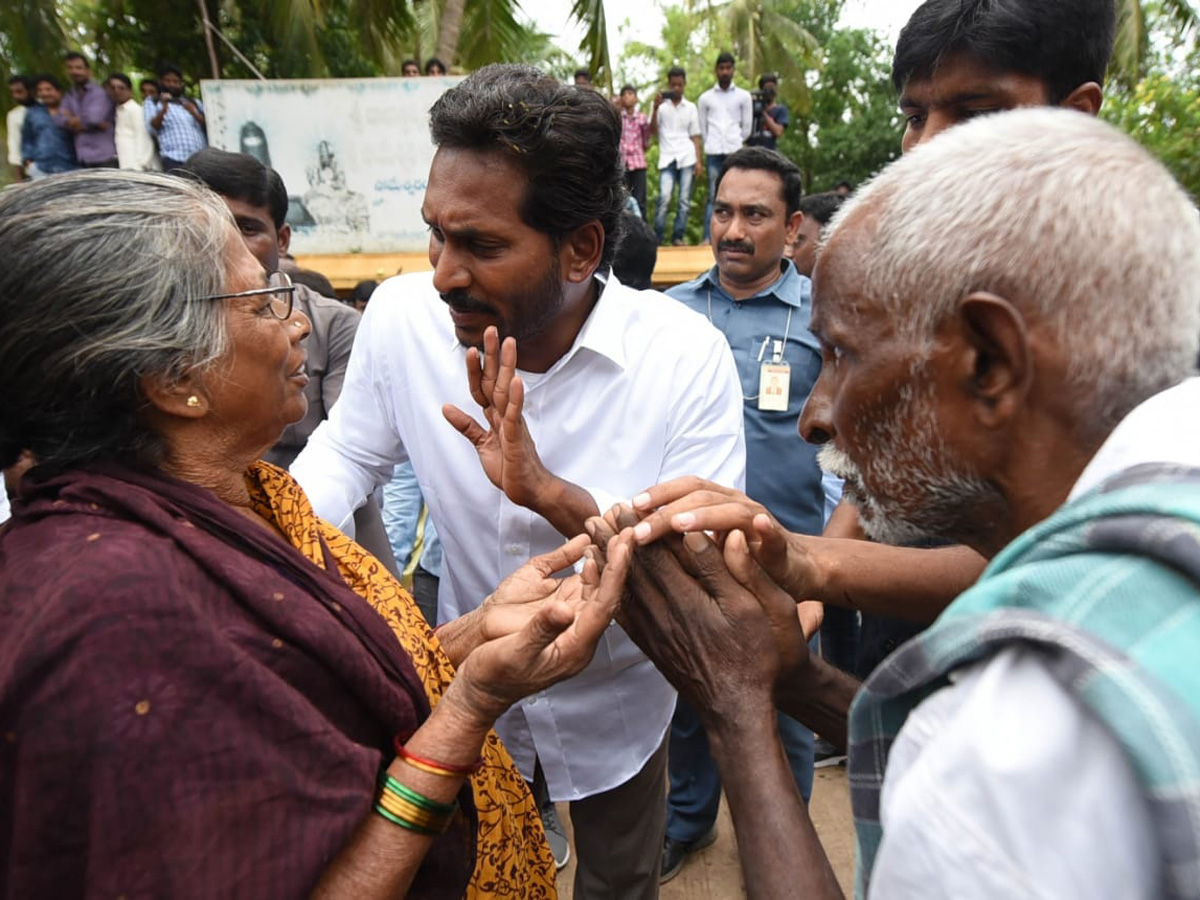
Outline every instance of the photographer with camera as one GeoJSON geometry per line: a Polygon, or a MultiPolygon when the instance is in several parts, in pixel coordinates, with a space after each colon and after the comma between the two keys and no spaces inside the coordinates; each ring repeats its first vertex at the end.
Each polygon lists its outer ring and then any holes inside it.
{"type": "Polygon", "coordinates": [[[776,143],[790,123],[789,109],[784,104],[777,102],[778,79],[775,74],[768,73],[761,76],[758,81],[758,90],[751,93],[753,101],[753,117],[751,135],[746,141],[746,146],[759,146],[774,150],[778,148],[776,143]]]}
{"type": "Polygon", "coordinates": [[[160,95],[154,100],[147,100],[143,107],[148,131],[157,138],[164,171],[169,172],[182,166],[191,155],[208,146],[205,127],[206,121],[202,103],[185,96],[182,74],[178,68],[169,65],[163,67],[159,74],[160,95]]]}

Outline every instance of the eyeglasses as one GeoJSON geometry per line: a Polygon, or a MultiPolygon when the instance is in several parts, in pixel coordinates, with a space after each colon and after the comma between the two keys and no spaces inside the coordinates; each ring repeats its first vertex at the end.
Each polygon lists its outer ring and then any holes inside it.
{"type": "Polygon", "coordinates": [[[233,293],[210,295],[198,299],[205,300],[222,300],[257,296],[270,295],[270,311],[277,319],[286,320],[290,318],[293,310],[293,301],[296,288],[291,279],[285,272],[278,271],[268,276],[268,287],[233,293]]]}

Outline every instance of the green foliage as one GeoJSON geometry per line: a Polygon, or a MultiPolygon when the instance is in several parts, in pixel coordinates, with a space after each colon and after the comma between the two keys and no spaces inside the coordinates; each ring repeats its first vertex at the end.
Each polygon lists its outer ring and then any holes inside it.
{"type": "MultiPolygon", "coordinates": [[[[636,84],[647,107],[654,92],[665,85],[665,72],[671,65],[681,65],[689,72],[685,95],[693,101],[714,82],[713,65],[719,51],[733,47],[738,59],[736,82],[751,89],[762,72],[775,71],[781,75],[779,99],[790,107],[792,121],[778,148],[803,169],[807,191],[828,190],[844,179],[857,184],[898,156],[902,126],[890,80],[891,48],[874,32],[837,27],[844,0],[735,0],[716,9],[686,0],[682,4],[665,8],[662,40],[657,44],[628,43],[617,67],[622,79],[636,84]],[[625,73],[648,72],[652,79],[631,77],[625,73]]],[[[703,230],[701,221],[708,188],[704,178],[696,179],[687,236],[690,243],[698,242],[703,230]]],[[[648,200],[652,211],[658,207],[657,144],[648,153],[648,200]]]]}
{"type": "Polygon", "coordinates": [[[1146,77],[1129,87],[1117,83],[1109,86],[1101,116],[1119,127],[1156,155],[1169,169],[1196,201],[1200,201],[1200,152],[1195,137],[1200,133],[1200,75],[1197,71],[1198,53],[1194,50],[1183,63],[1169,64],[1170,55],[1151,60],[1146,77]]]}
{"type": "Polygon", "coordinates": [[[903,125],[890,79],[892,48],[874,32],[858,29],[831,30],[824,42],[824,63],[811,87],[812,100],[809,112],[793,115],[793,124],[780,141],[780,149],[801,167],[807,192],[831,190],[842,179],[858,185],[899,155],[903,125]]]}
{"type": "Polygon", "coordinates": [[[1143,2],[1139,0],[1118,0],[1118,25],[1109,72],[1110,79],[1125,90],[1132,89],[1148,72],[1155,59],[1152,36],[1168,36],[1175,43],[1194,36],[1200,28],[1200,16],[1189,0],[1159,0],[1155,2],[1143,2]]]}

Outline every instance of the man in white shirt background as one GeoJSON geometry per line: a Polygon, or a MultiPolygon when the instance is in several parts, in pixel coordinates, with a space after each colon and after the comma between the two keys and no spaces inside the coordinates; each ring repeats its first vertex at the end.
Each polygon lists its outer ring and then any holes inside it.
{"type": "Polygon", "coordinates": [[[718,55],[715,68],[717,83],[701,95],[697,103],[698,114],[707,172],[708,198],[704,215],[703,241],[707,243],[710,236],[710,221],[713,205],[715,184],[726,157],[741,148],[752,132],[753,116],[753,99],[748,91],[733,84],[735,59],[731,53],[723,52],[718,55]]]}
{"type": "Polygon", "coordinates": [[[655,96],[650,124],[650,133],[658,138],[660,187],[655,218],[655,231],[659,244],[665,243],[667,213],[673,190],[679,189],[671,245],[683,245],[695,178],[699,177],[703,171],[699,118],[695,104],[685,98],[686,72],[682,67],[675,66],[667,72],[667,91],[659,91],[655,96]]]}
{"type": "MultiPolygon", "coordinates": [[[[445,93],[431,109],[431,134],[437,147],[421,212],[429,227],[432,273],[390,278],[374,292],[356,341],[340,400],[292,467],[319,514],[345,529],[355,508],[406,459],[411,463],[445,549],[438,618],[444,622],[476,607],[503,575],[583,529],[587,518],[659,479],[698,474],[740,488],[745,478],[740,384],[728,344],[705,319],[655,291],[630,291],[609,274],[625,199],[619,152],[620,116],[602,95],[565,86],[526,66],[488,66],[445,93]]],[[[674,705],[674,691],[615,624],[584,673],[515,707],[496,727],[527,779],[540,767],[553,801],[569,801],[578,861],[575,898],[656,898],[664,827],[665,737],[674,705]]]]}
{"type": "Polygon", "coordinates": [[[11,97],[16,104],[6,115],[7,153],[7,160],[12,172],[13,180],[18,181],[24,180],[25,174],[21,149],[22,127],[23,127],[27,108],[35,102],[34,93],[29,78],[21,75],[11,75],[8,82],[11,97]]]}
{"type": "Polygon", "coordinates": [[[143,107],[132,95],[132,84],[130,78],[122,73],[112,73],[104,83],[115,109],[115,127],[114,134],[119,168],[143,171],[161,171],[161,164],[154,141],[145,125],[143,107]]]}

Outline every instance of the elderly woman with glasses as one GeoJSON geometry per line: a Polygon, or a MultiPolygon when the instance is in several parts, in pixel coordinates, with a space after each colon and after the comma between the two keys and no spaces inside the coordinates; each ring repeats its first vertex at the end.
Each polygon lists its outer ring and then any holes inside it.
{"type": "Polygon", "coordinates": [[[535,805],[490,725],[510,704],[582,669],[613,615],[631,536],[612,549],[602,579],[592,559],[573,577],[555,581],[550,574],[582,560],[586,537],[527,565],[500,586],[476,614],[429,633],[410,598],[373,558],[313,514],[302,491],[284,472],[257,459],[304,411],[306,318],[294,310],[287,276],[266,274],[246,249],[222,200],[201,186],[165,176],[107,171],[59,176],[0,193],[0,459],[7,468],[27,449],[37,464],[19,480],[12,519],[0,529],[0,878],[10,896],[158,896],[553,897],[554,872],[535,805]]]}

